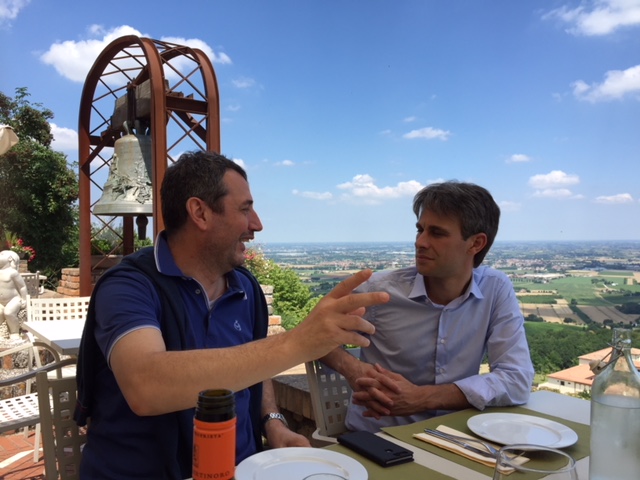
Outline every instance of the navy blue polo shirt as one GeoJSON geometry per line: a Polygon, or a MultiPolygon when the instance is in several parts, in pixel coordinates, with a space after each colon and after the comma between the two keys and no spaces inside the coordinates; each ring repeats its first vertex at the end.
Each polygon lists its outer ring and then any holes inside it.
{"type": "MultiPolygon", "coordinates": [[[[165,415],[141,417],[134,414],[126,403],[109,366],[105,363],[98,368],[95,401],[81,468],[82,478],[180,478],[173,452],[159,452],[156,438],[177,435],[178,427],[174,416],[165,415]]],[[[184,276],[174,261],[163,234],[157,238],[154,252],[158,269],[161,273],[175,279],[176,295],[180,295],[187,310],[188,319],[186,343],[189,349],[218,348],[240,345],[253,340],[255,312],[252,285],[246,277],[233,271],[226,275],[228,288],[225,294],[211,306],[201,284],[192,278],[184,276]]],[[[161,301],[153,284],[143,273],[119,271],[104,279],[95,294],[97,326],[94,333],[100,349],[108,362],[114,345],[125,335],[139,328],[160,328],[161,301]]],[[[236,463],[256,452],[249,408],[250,392],[246,389],[236,393],[237,433],[236,463]]],[[[192,422],[193,414],[185,416],[192,422]]]]}

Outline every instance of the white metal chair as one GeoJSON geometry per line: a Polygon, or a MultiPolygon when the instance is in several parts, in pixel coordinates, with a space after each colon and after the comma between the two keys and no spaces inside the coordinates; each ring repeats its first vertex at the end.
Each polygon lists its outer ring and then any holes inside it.
{"type": "Polygon", "coordinates": [[[40,435],[40,414],[38,404],[38,393],[32,391],[32,383],[38,372],[42,372],[46,377],[47,372],[54,372],[58,377],[62,377],[62,368],[77,361],[73,359],[60,360],[57,353],[47,345],[39,342],[27,343],[0,352],[0,357],[13,356],[23,351],[27,359],[26,372],[0,380],[0,388],[5,389],[10,386],[13,391],[10,397],[0,400],[0,433],[9,432],[32,426],[36,426],[34,442],[34,462],[39,461],[40,435]],[[41,367],[40,354],[40,349],[51,354],[52,362],[41,367]]]}
{"type": "Polygon", "coordinates": [[[64,480],[79,479],[79,470],[82,454],[82,449],[86,441],[86,430],[77,426],[73,418],[73,413],[77,397],[76,382],[75,378],[62,378],[50,379],[45,372],[39,372],[36,377],[39,407],[42,427],[42,433],[45,469],[45,478],[49,480],[60,479],[64,480]]]}
{"type": "Polygon", "coordinates": [[[36,298],[40,295],[41,291],[41,285],[40,274],[38,270],[37,272],[33,273],[20,273],[26,285],[27,289],[27,294],[32,298],[36,298]]]}
{"type": "Polygon", "coordinates": [[[27,321],[69,320],[81,319],[85,319],[89,304],[90,296],[83,296],[81,297],[65,297],[43,298],[31,298],[27,304],[27,321]]]}
{"type": "MultiPolygon", "coordinates": [[[[27,303],[27,322],[47,321],[56,320],[82,320],[86,318],[90,299],[90,296],[82,296],[80,297],[72,297],[30,298],[27,303]]],[[[63,376],[75,376],[75,365],[64,368],[63,376]]],[[[27,332],[28,338],[33,342],[37,340],[32,334],[27,332]]]]}
{"type": "MultiPolygon", "coordinates": [[[[318,360],[305,363],[313,410],[317,428],[312,435],[314,439],[327,444],[337,443],[337,436],[347,431],[345,420],[352,390],[345,377],[318,360]]],[[[347,349],[348,352],[357,357],[359,356],[359,349],[347,349]]]]}

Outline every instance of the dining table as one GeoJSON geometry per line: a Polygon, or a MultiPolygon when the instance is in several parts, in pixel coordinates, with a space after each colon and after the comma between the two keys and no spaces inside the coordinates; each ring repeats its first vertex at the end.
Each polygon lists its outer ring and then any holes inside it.
{"type": "Polygon", "coordinates": [[[38,340],[50,346],[61,355],[77,356],[79,351],[80,343],[85,322],[85,319],[77,320],[72,320],[25,321],[22,325],[22,328],[28,331],[38,340]]]}
{"type": "MultiPolygon", "coordinates": [[[[515,407],[489,407],[482,411],[469,409],[440,416],[405,426],[386,428],[376,434],[412,451],[414,455],[414,462],[385,468],[377,465],[342,445],[338,444],[322,447],[341,453],[357,460],[364,465],[368,472],[368,480],[411,480],[415,479],[444,480],[456,479],[465,480],[487,480],[492,478],[493,469],[467,459],[462,456],[414,438],[413,434],[421,433],[426,427],[435,428],[439,425],[453,427],[464,433],[478,437],[469,430],[465,432],[467,420],[475,415],[494,412],[507,412],[534,416],[560,423],[574,430],[579,438],[575,444],[562,449],[575,458],[579,480],[588,480],[590,431],[590,401],[550,391],[537,391],[531,393],[528,403],[515,407]]],[[[513,478],[528,478],[543,479],[546,477],[526,477],[514,474],[513,478]]]]}

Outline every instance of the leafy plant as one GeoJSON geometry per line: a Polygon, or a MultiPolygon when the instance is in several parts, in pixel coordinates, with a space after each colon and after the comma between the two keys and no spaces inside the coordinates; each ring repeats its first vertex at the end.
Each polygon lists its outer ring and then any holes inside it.
{"type": "Polygon", "coordinates": [[[24,244],[24,241],[15,234],[9,231],[5,231],[5,248],[15,252],[23,259],[27,259],[28,263],[35,259],[36,255],[36,252],[34,248],[30,246],[24,244]]]}
{"type": "Polygon", "coordinates": [[[285,329],[291,329],[304,319],[319,300],[317,297],[312,297],[309,287],[303,283],[299,276],[291,268],[283,268],[270,259],[266,258],[263,252],[258,248],[248,248],[245,252],[245,265],[254,275],[261,284],[274,286],[273,303],[274,313],[282,317],[282,324],[285,329]]]}

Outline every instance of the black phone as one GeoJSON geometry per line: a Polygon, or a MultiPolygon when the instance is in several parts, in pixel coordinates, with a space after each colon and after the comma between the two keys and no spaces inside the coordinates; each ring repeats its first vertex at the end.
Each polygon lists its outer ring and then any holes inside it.
{"type": "Polygon", "coordinates": [[[358,453],[384,467],[400,464],[413,461],[413,452],[379,436],[367,431],[359,431],[355,432],[348,432],[337,437],[338,442],[342,445],[358,453]]]}

